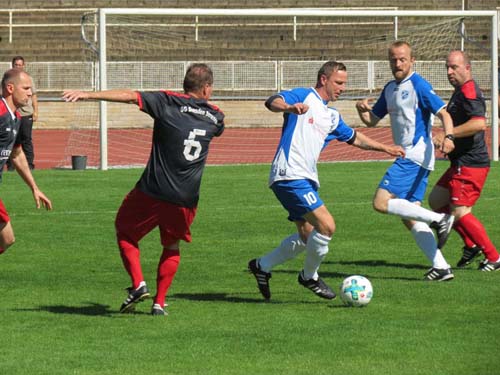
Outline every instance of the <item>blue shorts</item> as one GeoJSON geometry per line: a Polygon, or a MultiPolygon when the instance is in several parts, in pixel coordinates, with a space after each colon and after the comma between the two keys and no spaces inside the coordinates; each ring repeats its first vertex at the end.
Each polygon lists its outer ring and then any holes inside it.
{"type": "Polygon", "coordinates": [[[304,221],[303,216],[321,206],[324,204],[318,194],[318,188],[315,182],[305,179],[303,180],[296,180],[278,181],[272,184],[271,188],[282,205],[289,212],[288,220],[293,221],[304,221]]]}
{"type": "Polygon", "coordinates": [[[398,158],[386,172],[378,186],[380,188],[387,190],[398,198],[405,199],[412,202],[422,202],[424,198],[425,193],[428,183],[428,178],[430,171],[411,161],[403,158],[398,158]]]}

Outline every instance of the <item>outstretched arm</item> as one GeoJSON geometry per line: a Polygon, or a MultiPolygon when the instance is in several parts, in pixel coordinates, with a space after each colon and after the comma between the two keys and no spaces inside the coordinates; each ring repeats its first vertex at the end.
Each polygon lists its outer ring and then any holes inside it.
{"type": "Polygon", "coordinates": [[[359,132],[356,132],[356,138],[352,145],[365,150],[371,150],[384,152],[392,156],[398,157],[405,157],[405,151],[401,146],[397,145],[387,145],[374,140],[371,138],[359,132]]]}
{"type": "Polygon", "coordinates": [[[38,187],[35,182],[28,164],[27,160],[21,146],[18,146],[13,148],[11,155],[11,160],[16,169],[18,173],[29,187],[32,191],[35,202],[37,208],[44,207],[48,210],[52,210],[52,203],[38,187]]]}
{"type": "Polygon", "coordinates": [[[125,89],[120,90],[115,90],[95,91],[97,92],[90,91],[86,91],[68,90],[63,92],[62,99],[68,102],[75,102],[81,100],[101,100],[115,102],[121,102],[126,103],[137,104],[138,102],[137,95],[136,91],[125,89]]]}

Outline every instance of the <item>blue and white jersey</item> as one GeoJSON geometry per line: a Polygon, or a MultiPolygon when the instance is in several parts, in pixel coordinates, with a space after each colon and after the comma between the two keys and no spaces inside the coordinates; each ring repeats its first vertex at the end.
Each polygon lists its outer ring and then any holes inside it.
{"type": "Polygon", "coordinates": [[[284,122],[280,141],[271,168],[269,179],[269,185],[281,180],[289,180],[308,179],[314,181],[319,187],[319,181],[317,171],[317,163],[322,149],[332,140],[336,139],[343,142],[354,140],[355,134],[354,130],[345,123],[337,110],[327,106],[327,102],[322,99],[314,88],[296,88],[290,91],[283,91],[278,94],[288,104],[304,103],[308,105],[309,109],[305,114],[299,115],[288,113],[284,113],[284,122]]]}
{"type": "Polygon", "coordinates": [[[424,168],[430,170],[434,170],[434,148],[431,135],[433,115],[439,112],[445,105],[441,98],[434,92],[432,87],[426,80],[416,73],[412,73],[409,77],[398,83],[394,80],[386,84],[382,93],[372,109],[372,113],[380,119],[389,114],[391,123],[393,142],[403,147],[406,153],[406,158],[413,161],[424,168]]]}

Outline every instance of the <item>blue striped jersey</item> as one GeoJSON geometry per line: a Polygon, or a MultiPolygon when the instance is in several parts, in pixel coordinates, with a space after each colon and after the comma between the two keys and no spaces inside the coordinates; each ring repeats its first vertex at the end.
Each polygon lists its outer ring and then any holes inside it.
{"type": "Polygon", "coordinates": [[[446,105],[443,101],[433,90],[432,86],[426,80],[416,73],[412,74],[400,82],[393,80],[386,84],[378,100],[372,108],[372,113],[380,119],[389,114],[392,131],[393,141],[396,145],[402,146],[405,150],[407,159],[411,160],[426,169],[433,170],[435,158],[431,132],[432,128],[433,115],[439,112],[446,105]]]}
{"type": "Polygon", "coordinates": [[[308,179],[314,181],[319,187],[319,181],[317,171],[317,164],[321,151],[331,141],[335,139],[342,142],[347,142],[355,137],[355,132],[343,120],[340,114],[336,109],[328,107],[328,103],[321,98],[314,88],[296,88],[289,91],[283,91],[278,94],[288,104],[303,103],[309,105],[309,110],[304,114],[300,115],[285,113],[281,137],[271,168],[269,179],[269,185],[281,180],[289,180],[308,179]]]}

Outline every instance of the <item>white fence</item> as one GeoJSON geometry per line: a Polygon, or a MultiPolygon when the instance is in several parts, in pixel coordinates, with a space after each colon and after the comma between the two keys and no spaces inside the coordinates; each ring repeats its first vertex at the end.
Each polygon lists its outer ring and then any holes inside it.
{"type": "MultiPolygon", "coordinates": [[[[255,93],[260,91],[264,93],[304,86],[305,87],[314,86],[317,72],[323,61],[213,61],[207,63],[213,68],[215,80],[214,85],[217,91],[232,93],[242,96],[247,92],[255,93]]],[[[154,90],[158,89],[181,90],[185,71],[190,62],[143,62],[108,62],[108,88],[129,88],[141,90],[154,90]]],[[[56,92],[68,89],[96,90],[96,63],[86,62],[34,62],[28,64],[27,69],[33,76],[38,92],[56,92]]],[[[351,92],[367,93],[380,90],[388,80],[393,78],[387,61],[344,61],[349,72],[348,89],[351,92]]],[[[436,90],[452,90],[447,78],[444,61],[416,61],[415,70],[428,79],[436,90]]],[[[487,96],[491,86],[490,61],[475,61],[472,63],[475,78],[487,96]]],[[[10,68],[10,63],[0,63],[2,71],[10,68]]]]}

